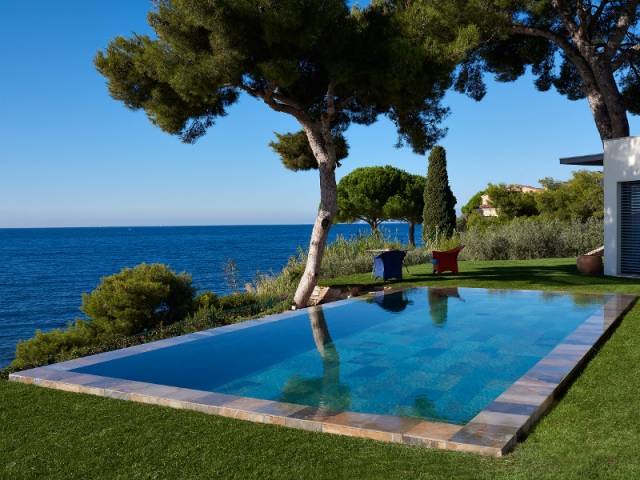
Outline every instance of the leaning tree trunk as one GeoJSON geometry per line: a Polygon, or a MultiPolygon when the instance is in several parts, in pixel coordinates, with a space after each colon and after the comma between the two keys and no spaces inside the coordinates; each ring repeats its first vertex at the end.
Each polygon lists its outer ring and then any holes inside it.
{"type": "Polygon", "coordinates": [[[615,80],[613,73],[608,65],[602,65],[602,61],[593,60],[593,71],[598,87],[597,93],[592,91],[587,93],[587,97],[597,126],[602,140],[612,139],[629,136],[630,130],[626,109],[621,95],[615,80]]]}
{"type": "Polygon", "coordinates": [[[572,53],[571,58],[579,73],[583,83],[583,91],[588,101],[597,128],[602,141],[617,138],[628,136],[630,131],[626,108],[615,79],[614,72],[607,57],[594,52],[592,47],[579,39],[574,39],[577,46],[577,52],[572,53]]]}
{"type": "Polygon", "coordinates": [[[597,128],[602,141],[606,140],[629,136],[630,130],[627,114],[623,101],[613,78],[609,79],[600,77],[596,88],[588,88],[585,93],[597,128]],[[606,85],[611,83],[614,85],[606,85]]]}
{"type": "MultiPolygon", "coordinates": [[[[583,83],[583,89],[593,115],[594,120],[602,141],[617,138],[629,136],[630,131],[626,107],[615,78],[615,70],[612,66],[612,58],[606,53],[597,52],[590,41],[581,37],[581,29],[573,33],[573,40],[576,47],[575,51],[567,54],[579,73],[583,83]]],[[[608,45],[604,49],[608,50],[608,45]]]]}
{"type": "Polygon", "coordinates": [[[408,241],[410,246],[415,247],[415,222],[411,221],[409,221],[408,241]]]}
{"type": "Polygon", "coordinates": [[[304,129],[315,157],[318,162],[318,166],[320,185],[320,203],[317,216],[312,231],[305,269],[294,296],[294,302],[297,308],[305,308],[319,277],[321,264],[329,231],[337,212],[337,187],[335,175],[335,149],[330,138],[331,132],[321,132],[311,127],[305,126],[304,129]]]}

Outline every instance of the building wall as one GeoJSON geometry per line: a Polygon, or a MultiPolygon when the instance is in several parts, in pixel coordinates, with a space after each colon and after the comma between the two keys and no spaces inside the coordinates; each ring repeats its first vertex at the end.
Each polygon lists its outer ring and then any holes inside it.
{"type": "Polygon", "coordinates": [[[620,182],[640,180],[640,137],[627,137],[604,141],[604,197],[605,213],[604,211],[605,227],[604,235],[605,243],[605,275],[619,275],[619,219],[618,215],[620,192],[620,182]]]}
{"type": "Polygon", "coordinates": [[[497,217],[498,215],[497,209],[491,206],[483,205],[478,210],[481,216],[486,217],[497,217]]]}
{"type": "Polygon", "coordinates": [[[518,190],[524,193],[536,193],[541,192],[545,189],[541,188],[524,185],[514,185],[513,187],[518,190]]]}

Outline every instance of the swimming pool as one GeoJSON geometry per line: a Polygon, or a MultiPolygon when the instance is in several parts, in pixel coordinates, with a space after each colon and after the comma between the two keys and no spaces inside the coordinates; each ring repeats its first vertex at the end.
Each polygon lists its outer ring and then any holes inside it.
{"type": "Polygon", "coordinates": [[[578,295],[532,291],[423,287],[387,292],[288,313],[59,364],[64,378],[45,378],[43,383],[70,380],[63,375],[75,377],[78,390],[102,389],[101,394],[137,400],[203,410],[210,404],[213,413],[338,433],[359,434],[361,429],[390,434],[390,440],[411,442],[431,428],[431,446],[463,449],[470,442],[479,442],[481,453],[497,454],[496,445],[511,440],[550,404],[554,392],[591,348],[630,305],[633,297],[608,295],[578,295]]]}

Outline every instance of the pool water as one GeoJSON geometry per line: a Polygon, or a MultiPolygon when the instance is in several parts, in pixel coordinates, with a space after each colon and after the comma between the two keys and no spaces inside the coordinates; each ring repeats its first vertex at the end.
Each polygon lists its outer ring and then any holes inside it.
{"type": "Polygon", "coordinates": [[[407,416],[459,424],[466,423],[524,374],[588,317],[600,309],[610,297],[602,295],[574,295],[526,291],[459,288],[414,288],[369,298],[354,299],[328,308],[308,309],[278,320],[80,368],[73,371],[123,379],[327,408],[331,410],[407,416]]]}

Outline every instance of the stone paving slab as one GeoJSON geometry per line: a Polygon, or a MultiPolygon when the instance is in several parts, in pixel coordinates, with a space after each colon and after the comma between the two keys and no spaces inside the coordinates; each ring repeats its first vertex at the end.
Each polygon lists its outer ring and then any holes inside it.
{"type": "MultiPolygon", "coordinates": [[[[215,335],[222,335],[268,322],[278,321],[301,313],[293,311],[177,337],[10,374],[9,380],[62,390],[191,410],[249,421],[397,443],[497,456],[505,455],[531,427],[552,405],[561,389],[567,386],[594,348],[602,342],[633,304],[637,297],[628,295],[612,295],[599,312],[589,317],[548,354],[464,426],[399,416],[330,411],[326,409],[267,400],[77,373],[74,369],[161,348],[165,348],[215,335]]],[[[332,308],[355,300],[347,299],[323,305],[323,309],[332,308]]]]}

